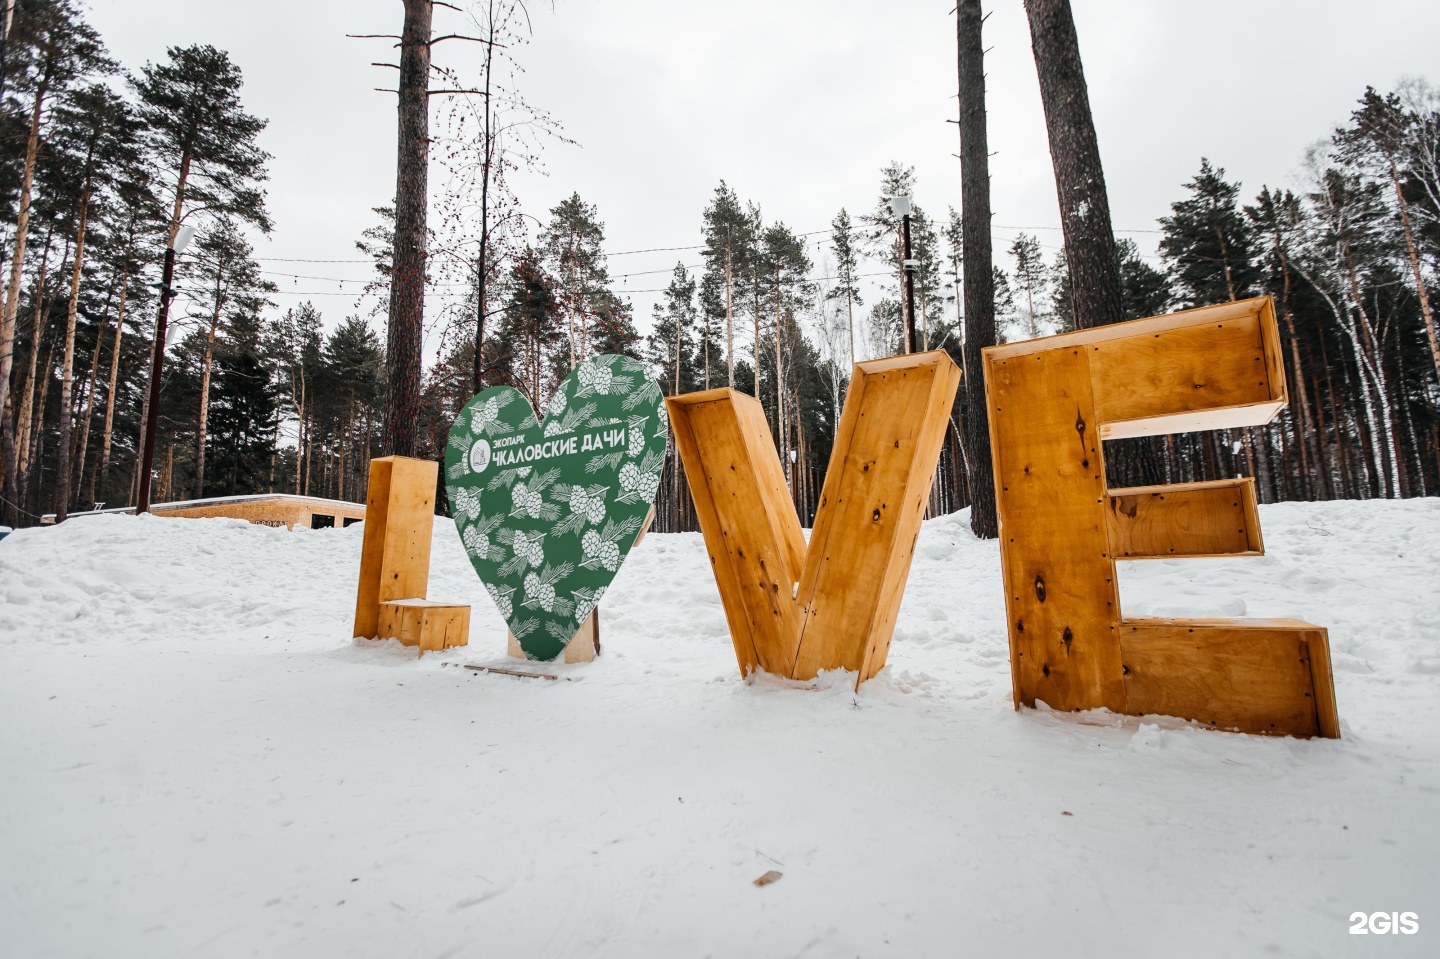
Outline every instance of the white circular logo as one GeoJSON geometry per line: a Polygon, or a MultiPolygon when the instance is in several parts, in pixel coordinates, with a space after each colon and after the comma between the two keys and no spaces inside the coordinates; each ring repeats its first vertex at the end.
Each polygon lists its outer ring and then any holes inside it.
{"type": "Polygon", "coordinates": [[[475,443],[469,453],[469,463],[471,471],[475,473],[481,473],[487,468],[491,458],[491,447],[487,440],[480,438],[475,443]]]}

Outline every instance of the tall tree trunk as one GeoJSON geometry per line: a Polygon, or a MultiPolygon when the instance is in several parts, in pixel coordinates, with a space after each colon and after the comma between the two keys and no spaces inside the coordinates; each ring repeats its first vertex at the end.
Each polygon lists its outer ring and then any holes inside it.
{"type": "Polygon", "coordinates": [[[488,301],[487,290],[489,263],[489,189],[496,142],[492,125],[494,115],[491,100],[492,77],[496,30],[494,0],[490,0],[487,22],[489,32],[486,44],[481,134],[483,143],[481,190],[481,234],[478,254],[476,335],[474,347],[473,378],[472,388],[477,394],[483,390],[485,369],[483,350],[488,301]]]}
{"type": "Polygon", "coordinates": [[[775,358],[776,362],[775,379],[776,400],[775,419],[776,436],[783,467],[789,477],[790,467],[785,457],[787,438],[784,427],[783,381],[781,296],[779,270],[777,266],[775,286],[776,303],[775,326],[775,358]]]}
{"type": "MultiPolygon", "coordinates": [[[[1102,164],[1069,0],[1025,0],[1057,189],[1076,329],[1088,329],[1124,321],[1123,289],[1102,164]]],[[[1164,474],[1153,438],[1143,438],[1112,446],[1105,454],[1111,485],[1152,483],[1164,474]]]]}
{"type": "Polygon", "coordinates": [[[1118,252],[1114,242],[1108,197],[1069,0],[1025,0],[1059,201],[1076,329],[1086,329],[1120,322],[1124,319],[1118,252]]]}
{"type": "Polygon", "coordinates": [[[727,387],[734,389],[734,346],[732,292],[733,288],[732,251],[727,228],[725,276],[727,359],[727,387]]]}
{"type": "Polygon", "coordinates": [[[847,327],[849,335],[850,355],[850,365],[853,370],[856,360],[856,355],[853,310],[853,296],[850,288],[848,285],[850,281],[847,276],[846,300],[847,312],[847,327]]]}
{"type": "Polygon", "coordinates": [[[54,370],[54,355],[56,343],[53,338],[46,350],[44,366],[40,372],[43,377],[30,428],[30,435],[34,438],[29,450],[30,460],[21,464],[22,470],[21,478],[22,484],[30,485],[27,480],[34,479],[30,503],[33,514],[43,512],[43,502],[40,494],[43,483],[43,459],[44,441],[43,426],[47,405],[48,393],[54,370]]]}
{"type": "Polygon", "coordinates": [[[431,0],[404,0],[405,14],[401,44],[398,109],[397,175],[393,261],[387,353],[386,444],[393,455],[414,456],[418,452],[427,238],[428,138],[428,98],[432,5],[431,0]]]}
{"type": "Polygon", "coordinates": [[[757,269],[753,293],[754,335],[754,395],[757,400],[761,400],[760,377],[760,363],[762,347],[762,341],[760,335],[760,277],[757,269]]]}
{"type": "Polygon", "coordinates": [[[87,182],[82,190],[79,205],[75,255],[73,263],[69,298],[67,307],[59,413],[59,439],[57,449],[56,488],[56,522],[64,522],[68,515],[71,490],[71,445],[72,423],[71,406],[79,288],[82,276],[89,203],[91,190],[87,182]]]}
{"type": "MultiPolygon", "coordinates": [[[[75,457],[76,463],[74,480],[77,498],[85,485],[85,469],[88,458],[88,449],[98,385],[99,361],[103,346],[103,339],[108,323],[108,312],[109,306],[108,301],[97,323],[91,363],[78,421],[80,428],[77,450],[75,457]]],[[[80,500],[82,506],[86,500],[80,500]]]]}
{"type": "MultiPolygon", "coordinates": [[[[34,400],[40,373],[37,363],[40,348],[49,319],[50,301],[45,283],[49,255],[42,262],[35,293],[35,313],[33,319],[29,371],[24,397],[21,404],[18,428],[20,432],[17,454],[21,473],[27,473],[32,457],[35,432],[34,400]]],[[[69,257],[69,241],[67,237],[64,253],[61,260],[62,265],[69,257]]],[[[47,354],[45,376],[49,375],[51,355],[47,354]]],[[[19,488],[24,489],[25,484],[23,476],[19,488]]]]}
{"type": "MultiPolygon", "coordinates": [[[[14,347],[21,281],[31,212],[31,203],[43,105],[48,91],[50,72],[48,66],[35,91],[31,114],[18,205],[19,209],[9,279],[0,316],[0,411],[6,410],[13,367],[14,347]]],[[[19,517],[17,513],[20,491],[13,431],[6,416],[4,447],[5,470],[4,493],[6,525],[18,525],[19,517]]]]}
{"type": "Polygon", "coordinates": [[[957,44],[961,150],[962,246],[964,281],[964,384],[966,400],[965,447],[971,503],[971,529],[978,538],[995,538],[998,533],[992,459],[981,350],[996,343],[995,326],[988,149],[982,33],[984,16],[980,0],[960,0],[957,19],[957,44]]]}
{"type": "Polygon", "coordinates": [[[108,479],[113,429],[113,421],[118,385],[124,320],[128,289],[129,263],[127,258],[122,274],[120,293],[113,344],[109,380],[105,403],[105,412],[101,456],[96,472],[92,476],[91,485],[86,498],[93,502],[97,487],[103,496],[108,479]]]}
{"type": "Polygon", "coordinates": [[[202,498],[204,493],[205,470],[209,396],[215,342],[221,308],[218,290],[216,305],[207,334],[206,347],[203,359],[197,427],[197,439],[194,498],[202,498]]]}
{"type": "MultiPolygon", "coordinates": [[[[8,526],[20,526],[20,501],[23,497],[24,486],[20,472],[20,462],[24,457],[22,437],[16,434],[29,432],[30,421],[29,402],[24,402],[18,409],[13,390],[8,390],[5,403],[0,403],[0,453],[4,459],[4,476],[0,486],[0,495],[4,501],[0,514],[8,526]]],[[[35,363],[40,344],[39,304],[45,299],[45,270],[50,260],[50,243],[56,231],[51,228],[45,230],[45,252],[40,253],[40,275],[35,284],[36,323],[30,339],[30,390],[35,389],[35,363]]],[[[7,362],[13,359],[14,338],[12,329],[12,337],[0,342],[0,348],[7,362]]],[[[9,383],[12,373],[4,373],[4,382],[9,383]]]]}
{"type": "Polygon", "coordinates": [[[1407,203],[1404,197],[1398,170],[1393,157],[1387,151],[1387,155],[1393,185],[1396,195],[1408,256],[1410,262],[1428,338],[1432,360],[1437,376],[1440,377],[1440,341],[1437,337],[1436,325],[1413,238],[1407,203]]]}

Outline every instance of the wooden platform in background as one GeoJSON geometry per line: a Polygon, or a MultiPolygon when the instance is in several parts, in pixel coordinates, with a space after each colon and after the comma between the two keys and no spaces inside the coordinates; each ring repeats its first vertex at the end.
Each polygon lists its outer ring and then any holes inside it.
{"type": "MultiPolygon", "coordinates": [[[[307,528],[327,528],[348,526],[364,520],[366,515],[365,504],[314,497],[285,494],[256,494],[209,498],[153,504],[150,511],[153,515],[166,518],[203,518],[216,517],[242,519],[256,524],[291,529],[297,526],[307,528]]],[[[133,515],[133,507],[69,513],[71,518],[98,515],[133,515]]],[[[51,513],[42,519],[42,524],[55,522],[51,513]]]]}

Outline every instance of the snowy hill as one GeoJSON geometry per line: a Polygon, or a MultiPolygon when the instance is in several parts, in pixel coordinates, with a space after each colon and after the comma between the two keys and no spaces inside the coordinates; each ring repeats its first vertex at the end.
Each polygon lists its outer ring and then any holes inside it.
{"type": "Polygon", "coordinates": [[[602,657],[553,684],[456,669],[504,655],[504,627],[472,573],[448,521],[437,520],[430,596],[474,605],[471,646],[419,660],[398,645],[349,640],[362,529],[287,532],[235,521],[100,517],[14,533],[0,543],[0,925],[12,956],[957,956],[1435,955],[1440,927],[1440,616],[1440,500],[1262,506],[1267,557],[1124,565],[1123,594],[1127,614],[1295,616],[1329,627],[1343,740],[1264,739],[1099,714],[1012,710],[997,547],[971,538],[963,515],[925,524],[886,671],[855,694],[843,675],[807,687],[766,678],[740,680],[700,535],[652,535],[634,552],[602,605],[602,657]],[[1346,934],[1352,911],[1419,911],[1420,933],[1375,940],[1346,934]],[[784,878],[762,889],[751,882],[770,869],[784,878]]]}

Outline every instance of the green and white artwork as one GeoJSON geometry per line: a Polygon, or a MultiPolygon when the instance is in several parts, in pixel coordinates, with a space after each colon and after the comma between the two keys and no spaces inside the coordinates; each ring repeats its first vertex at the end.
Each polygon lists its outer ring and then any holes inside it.
{"type": "Polygon", "coordinates": [[[535,660],[553,661],[600,601],[636,539],[657,490],[664,461],[668,426],[660,388],[638,360],[616,354],[587,358],[564,379],[546,407],[543,423],[538,423],[525,396],[510,386],[490,388],[469,401],[452,426],[446,453],[446,481],[456,529],[476,571],[527,656],[535,660]]]}

